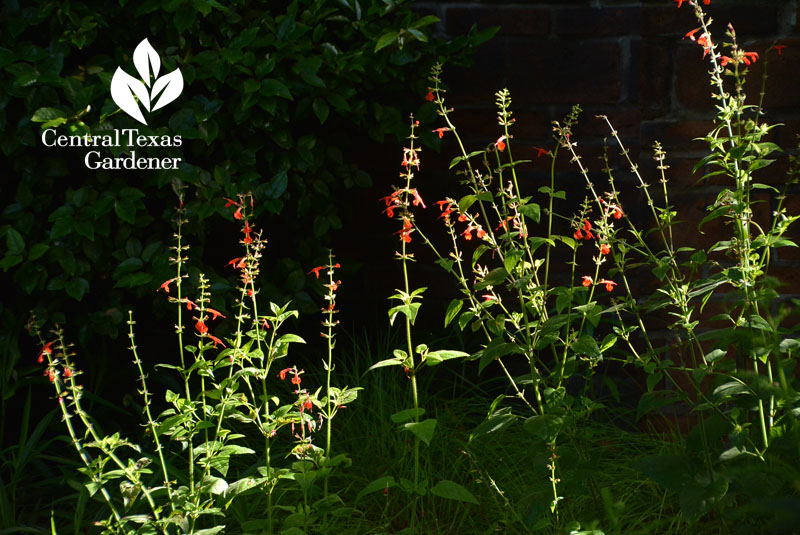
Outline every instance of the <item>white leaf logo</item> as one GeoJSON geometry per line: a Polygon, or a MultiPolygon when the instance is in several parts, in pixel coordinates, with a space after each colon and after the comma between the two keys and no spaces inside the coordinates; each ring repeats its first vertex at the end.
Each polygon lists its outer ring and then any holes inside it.
{"type": "Polygon", "coordinates": [[[134,78],[118,67],[112,79],[110,91],[112,98],[117,105],[126,113],[143,124],[148,125],[139,106],[141,104],[148,112],[157,110],[174,101],[182,92],[184,85],[182,74],[179,69],[159,77],[161,63],[158,53],[150,44],[148,40],[144,39],[137,45],[133,55],[133,61],[141,80],[134,78]],[[147,90],[152,86],[152,90],[147,90]]]}

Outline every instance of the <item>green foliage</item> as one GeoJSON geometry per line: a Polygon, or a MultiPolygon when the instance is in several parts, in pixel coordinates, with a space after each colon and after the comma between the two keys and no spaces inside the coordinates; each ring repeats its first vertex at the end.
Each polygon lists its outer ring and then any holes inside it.
{"type": "MultiPolygon", "coordinates": [[[[282,240],[294,240],[295,248],[267,267],[275,280],[267,289],[275,294],[293,295],[300,306],[310,307],[300,265],[319,253],[319,242],[343,225],[341,206],[331,198],[346,200],[345,190],[370,185],[370,178],[360,167],[359,143],[404,135],[405,127],[399,109],[423,102],[424,85],[409,72],[424,72],[435,59],[460,61],[493,33],[475,33],[446,42],[429,36],[435,17],[420,17],[410,10],[408,0],[296,0],[255,5],[247,2],[102,2],[89,0],[67,4],[7,2],[0,29],[0,82],[6,90],[0,98],[0,148],[11,164],[0,190],[8,202],[0,221],[0,237],[7,246],[0,264],[8,279],[6,301],[26,310],[36,307],[41,318],[65,321],[58,311],[70,308],[70,319],[81,318],[81,344],[93,333],[115,335],[122,320],[121,299],[149,296],[167,271],[170,207],[175,189],[193,186],[185,206],[193,221],[186,234],[196,238],[198,259],[215,246],[212,228],[226,196],[253,191],[262,217],[281,216],[282,240]],[[183,158],[178,170],[131,172],[87,169],[82,165],[86,149],[44,148],[39,134],[49,127],[61,134],[107,134],[115,129],[138,128],[141,135],[182,136],[182,146],[162,149],[157,155],[183,158]],[[181,70],[186,87],[178,100],[150,115],[149,127],[140,124],[120,111],[110,97],[109,84],[117,67],[132,71],[131,54],[143,37],[153,42],[166,72],[181,70]]],[[[131,146],[112,149],[113,156],[131,153],[131,146]]],[[[217,279],[221,269],[208,274],[217,279]]]]}

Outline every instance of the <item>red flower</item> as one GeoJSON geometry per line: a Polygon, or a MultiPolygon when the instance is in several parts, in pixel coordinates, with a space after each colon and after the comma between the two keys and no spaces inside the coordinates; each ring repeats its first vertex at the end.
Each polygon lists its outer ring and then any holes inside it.
{"type": "Polygon", "coordinates": [[[206,334],[208,332],[208,328],[205,324],[203,319],[199,319],[196,323],[195,326],[198,332],[202,334],[206,334]]]}
{"type": "Polygon", "coordinates": [[[678,4],[678,8],[680,8],[681,7],[683,2],[687,0],[675,0],[678,4]]]}
{"type": "Polygon", "coordinates": [[[381,213],[386,213],[387,215],[387,217],[392,218],[394,217],[394,206],[389,206],[381,213]]]}
{"type": "Polygon", "coordinates": [[[291,379],[291,383],[295,385],[299,385],[301,383],[301,379],[298,372],[295,369],[294,373],[294,377],[291,379]]]}
{"type": "Polygon", "coordinates": [[[411,232],[413,232],[409,229],[403,229],[401,230],[396,232],[393,234],[397,234],[399,233],[401,237],[401,240],[406,243],[410,243],[412,241],[411,236],[411,232]]]}
{"type": "Polygon", "coordinates": [[[574,238],[577,240],[579,240],[583,238],[583,233],[582,235],[581,229],[577,229],[574,234],[574,238]]]}
{"type": "Polygon", "coordinates": [[[286,375],[290,370],[291,372],[292,368],[287,368],[282,370],[281,370],[278,375],[281,380],[285,380],[286,375]]]}
{"type": "Polygon", "coordinates": [[[313,408],[313,404],[311,399],[310,396],[307,396],[306,399],[303,404],[303,409],[310,410],[313,408]]]}
{"type": "Polygon", "coordinates": [[[212,308],[209,308],[205,310],[211,314],[212,314],[212,318],[210,319],[214,320],[221,316],[222,318],[226,318],[227,317],[218,311],[212,308]]]}
{"type": "Polygon", "coordinates": [[[191,300],[187,298],[186,300],[186,304],[187,310],[191,311],[193,308],[197,308],[197,305],[191,300]]]}
{"type": "Polygon", "coordinates": [[[250,234],[251,233],[253,229],[249,226],[249,222],[247,220],[245,223],[244,229],[243,227],[242,232],[246,234],[250,234]]]}
{"type": "Polygon", "coordinates": [[[403,218],[403,229],[406,230],[411,229],[413,226],[411,222],[408,218],[404,217],[403,218]]]}
{"type": "Polygon", "coordinates": [[[585,240],[587,241],[594,238],[594,235],[589,231],[587,231],[585,236],[585,240]]]}
{"type": "Polygon", "coordinates": [[[754,52],[745,52],[742,59],[746,65],[750,65],[752,61],[753,63],[759,59],[759,57],[758,53],[754,52]]]}
{"type": "Polygon", "coordinates": [[[224,198],[226,201],[225,207],[227,208],[231,206],[239,206],[239,203],[229,198],[224,198]]]}
{"type": "Polygon", "coordinates": [[[693,41],[697,41],[694,35],[697,31],[701,30],[701,26],[686,33],[683,39],[689,38],[693,41]]]}
{"type": "Polygon", "coordinates": [[[73,373],[71,369],[70,368],[66,368],[64,371],[64,375],[67,379],[68,378],[72,377],[73,373]]]}
{"type": "Polygon", "coordinates": [[[429,90],[425,97],[425,100],[429,102],[433,101],[435,98],[433,91],[429,90]]]}
{"type": "Polygon", "coordinates": [[[592,226],[589,220],[585,220],[582,228],[587,232],[588,232],[591,230],[592,226]]]}
{"type": "Polygon", "coordinates": [[[550,152],[548,150],[535,146],[531,147],[537,151],[537,157],[540,157],[544,154],[548,154],[549,156],[550,152]]]}
{"type": "Polygon", "coordinates": [[[163,289],[168,295],[170,290],[169,285],[177,279],[173,278],[166,281],[160,285],[160,287],[156,290],[158,291],[163,289]]]}
{"type": "Polygon", "coordinates": [[[480,225],[477,228],[476,235],[478,239],[481,239],[485,237],[486,236],[486,232],[484,231],[480,225]]]}
{"type": "Polygon", "coordinates": [[[469,225],[466,230],[460,234],[464,236],[465,240],[469,241],[473,238],[471,233],[473,229],[474,228],[470,225],[469,225]]]}
{"type": "Polygon", "coordinates": [[[464,222],[467,221],[467,216],[463,213],[461,213],[458,218],[459,223],[460,222],[464,222]]]}
{"type": "Polygon", "coordinates": [[[51,383],[55,381],[55,376],[52,370],[48,368],[44,373],[43,375],[47,376],[49,380],[51,383]]]}
{"type": "Polygon", "coordinates": [[[782,54],[782,50],[788,46],[786,45],[781,44],[779,45],[775,45],[773,48],[778,51],[778,55],[780,55],[782,54]]]}
{"type": "Polygon", "coordinates": [[[314,273],[317,279],[319,278],[319,271],[326,268],[328,266],[323,266],[325,265],[321,266],[318,266],[314,268],[313,268],[307,273],[309,274],[314,273]]]}
{"type": "Polygon", "coordinates": [[[486,294],[481,296],[484,300],[486,302],[491,301],[495,301],[497,300],[496,296],[490,294],[486,294]]]}
{"type": "Polygon", "coordinates": [[[239,206],[235,212],[234,211],[233,217],[238,220],[239,220],[243,219],[242,210],[241,206],[239,206]]]}
{"type": "Polygon", "coordinates": [[[437,133],[440,139],[443,138],[444,131],[445,133],[451,129],[447,127],[442,127],[440,128],[439,128],[432,130],[432,132],[437,133]]]}
{"type": "Polygon", "coordinates": [[[588,287],[592,285],[593,283],[592,278],[589,276],[583,276],[582,279],[582,284],[584,287],[588,287]]]}
{"type": "Polygon", "coordinates": [[[500,136],[495,143],[496,148],[500,151],[504,151],[506,144],[505,142],[506,136],[500,136]]]}
{"type": "Polygon", "coordinates": [[[444,200],[436,201],[435,204],[439,205],[440,211],[442,211],[445,209],[445,205],[449,208],[451,201],[446,199],[444,200]]]}
{"type": "Polygon", "coordinates": [[[617,284],[616,282],[609,280],[604,279],[598,282],[601,284],[604,284],[607,292],[611,292],[617,284]]]}
{"type": "Polygon", "coordinates": [[[733,62],[733,59],[731,57],[725,56],[721,56],[720,60],[720,64],[723,68],[724,67],[730,62],[733,62]]]}
{"type": "Polygon", "coordinates": [[[55,342],[56,341],[52,341],[45,344],[40,352],[37,361],[40,364],[44,362],[44,356],[45,354],[50,355],[52,355],[52,346],[55,342]]]}
{"type": "Polygon", "coordinates": [[[607,255],[610,253],[611,249],[609,245],[604,243],[605,244],[601,244],[600,249],[600,253],[603,255],[607,255]]]}
{"type": "Polygon", "coordinates": [[[261,328],[262,330],[269,329],[270,327],[268,322],[266,318],[265,317],[262,321],[261,328]]]}
{"type": "Polygon", "coordinates": [[[413,193],[414,199],[412,203],[415,207],[416,206],[422,205],[423,208],[427,208],[423,200],[416,189],[412,189],[411,191],[412,195],[413,193]]]}
{"type": "Polygon", "coordinates": [[[619,207],[616,207],[614,212],[613,217],[616,219],[621,219],[623,216],[624,215],[622,211],[619,207]]]}
{"type": "Polygon", "coordinates": [[[220,345],[221,343],[222,347],[226,347],[226,345],[218,338],[214,336],[209,333],[208,336],[213,342],[214,344],[215,349],[219,343],[220,345]]]}

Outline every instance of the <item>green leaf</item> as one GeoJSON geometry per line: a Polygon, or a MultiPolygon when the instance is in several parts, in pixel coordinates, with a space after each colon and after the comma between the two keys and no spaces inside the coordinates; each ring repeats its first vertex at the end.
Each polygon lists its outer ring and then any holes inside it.
{"type": "Polygon", "coordinates": [[[383,367],[402,365],[402,359],[393,358],[391,359],[386,359],[378,362],[372,365],[367,371],[383,367]]]}
{"type": "Polygon", "coordinates": [[[479,506],[479,503],[472,493],[462,486],[450,480],[440,480],[430,491],[431,493],[437,496],[448,499],[472,503],[479,506]]]}
{"type": "Polygon", "coordinates": [[[312,106],[315,114],[320,122],[320,124],[324,124],[329,114],[329,105],[324,99],[320,98],[316,98],[313,102],[312,106]]]}
{"type": "Polygon", "coordinates": [[[265,97],[277,96],[289,100],[293,100],[292,94],[285,84],[275,79],[267,79],[262,81],[261,86],[260,94],[265,97]]]}
{"type": "Polygon", "coordinates": [[[286,343],[299,343],[304,344],[307,342],[303,338],[297,335],[293,334],[286,334],[278,338],[277,343],[281,344],[286,343]]]}
{"type": "Polygon", "coordinates": [[[21,234],[15,228],[8,228],[6,236],[7,255],[21,255],[25,248],[25,241],[21,234]]]}
{"type": "Polygon", "coordinates": [[[563,427],[563,418],[549,413],[534,416],[527,418],[522,427],[528,432],[538,437],[547,442],[552,442],[563,427]]]}
{"type": "Polygon", "coordinates": [[[532,220],[536,223],[540,222],[541,213],[539,205],[535,203],[531,203],[520,206],[519,211],[524,215],[532,220]]]}
{"type": "Polygon", "coordinates": [[[396,482],[393,476],[383,476],[368,484],[366,487],[359,492],[355,499],[356,503],[368,494],[387,489],[396,486],[396,482]]]}
{"type": "Polygon", "coordinates": [[[71,297],[79,301],[81,301],[86,292],[89,290],[89,282],[85,279],[81,277],[78,277],[67,282],[64,287],[67,294],[71,297]]]}
{"type": "Polygon", "coordinates": [[[410,409],[402,410],[391,415],[391,420],[395,423],[402,423],[415,418],[422,416],[425,412],[425,408],[412,408],[410,409]]]}
{"type": "Polygon", "coordinates": [[[400,32],[394,31],[383,33],[377,41],[375,46],[373,52],[377,52],[382,49],[388,46],[397,40],[400,32]]]}
{"type": "Polygon", "coordinates": [[[31,118],[31,122],[46,123],[56,122],[61,121],[57,124],[43,125],[43,128],[47,128],[53,126],[57,126],[66,122],[66,115],[63,111],[56,108],[48,107],[43,107],[36,110],[31,118]]]}
{"type": "Polygon", "coordinates": [[[449,304],[446,311],[444,325],[446,328],[452,320],[457,316],[463,305],[463,301],[458,299],[453,299],[449,304]]]}
{"type": "Polygon", "coordinates": [[[447,350],[439,350],[435,351],[432,351],[427,354],[424,361],[429,365],[433,365],[438,364],[446,360],[469,357],[469,354],[461,351],[447,350]]]}
{"type": "Polygon", "coordinates": [[[601,351],[595,339],[591,335],[584,334],[577,339],[571,346],[572,350],[580,355],[583,355],[593,360],[601,359],[601,351]]]}
{"type": "Polygon", "coordinates": [[[429,445],[434,433],[437,422],[437,419],[427,419],[421,422],[416,422],[404,424],[401,429],[410,431],[422,441],[429,445]]]}
{"type": "Polygon", "coordinates": [[[39,258],[45,254],[49,248],[49,245],[45,243],[37,243],[32,246],[28,254],[28,260],[30,261],[35,260],[39,258]]]}
{"type": "Polygon", "coordinates": [[[491,414],[471,432],[468,442],[471,442],[477,438],[486,435],[499,431],[512,424],[517,418],[517,416],[513,415],[510,407],[506,407],[491,414]]]}
{"type": "Polygon", "coordinates": [[[388,312],[390,319],[390,324],[392,325],[398,313],[402,313],[408,317],[411,324],[413,325],[415,321],[418,311],[422,303],[410,303],[401,305],[391,308],[388,312]]]}
{"type": "Polygon", "coordinates": [[[504,267],[499,267],[492,270],[485,276],[483,280],[474,285],[475,290],[482,290],[490,286],[494,287],[500,284],[508,277],[508,273],[504,267]]]}

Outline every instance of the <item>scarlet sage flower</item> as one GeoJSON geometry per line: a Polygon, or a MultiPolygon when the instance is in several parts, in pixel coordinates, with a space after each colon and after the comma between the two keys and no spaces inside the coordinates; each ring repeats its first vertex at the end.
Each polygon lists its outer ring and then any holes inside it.
{"type": "Polygon", "coordinates": [[[506,146],[505,139],[506,141],[506,136],[500,136],[495,143],[496,148],[500,151],[503,152],[506,146]]]}
{"type": "Polygon", "coordinates": [[[268,322],[266,318],[265,317],[262,321],[261,328],[262,330],[269,329],[270,329],[269,323],[268,322]]]}
{"type": "Polygon", "coordinates": [[[773,48],[778,51],[778,55],[782,55],[782,50],[788,46],[786,45],[780,44],[782,45],[775,45],[773,48]]]}
{"type": "Polygon", "coordinates": [[[480,225],[479,225],[476,230],[476,235],[478,239],[482,239],[486,236],[486,232],[484,231],[480,225]]]}
{"type": "Polygon", "coordinates": [[[234,213],[233,216],[236,220],[240,220],[243,219],[242,210],[241,206],[240,205],[234,213]]]}
{"type": "Polygon", "coordinates": [[[295,385],[300,385],[301,383],[301,379],[298,372],[295,369],[294,373],[294,377],[291,379],[291,383],[295,385]]]}
{"type": "Polygon", "coordinates": [[[227,208],[231,206],[239,206],[239,203],[229,198],[224,198],[226,201],[225,207],[227,208]]]}
{"type": "Polygon", "coordinates": [[[583,233],[582,235],[581,229],[577,229],[573,235],[576,240],[579,240],[583,238],[583,233]]]}
{"type": "Polygon", "coordinates": [[[314,273],[317,279],[319,278],[319,274],[320,270],[324,269],[328,266],[323,266],[318,266],[314,268],[313,268],[307,273],[309,274],[314,273]]]}
{"type": "Polygon", "coordinates": [[[412,203],[415,206],[419,206],[420,204],[423,208],[427,208],[423,200],[416,189],[412,189],[411,192],[413,195],[414,199],[412,203]]]}
{"type": "Polygon", "coordinates": [[[433,101],[435,98],[433,91],[431,91],[429,90],[425,97],[425,100],[429,102],[433,101]]]}
{"type": "Polygon", "coordinates": [[[583,276],[582,279],[582,284],[584,287],[588,287],[592,285],[593,283],[592,278],[589,276],[583,276]]]}
{"type": "Polygon", "coordinates": [[[413,226],[411,222],[408,218],[404,217],[403,218],[403,229],[406,230],[411,229],[413,226]]]}
{"type": "Polygon", "coordinates": [[[613,281],[604,279],[598,282],[601,284],[604,284],[607,292],[611,292],[617,284],[613,281]]]}
{"type": "Polygon", "coordinates": [[[594,238],[594,236],[590,231],[586,231],[585,238],[586,241],[590,240],[594,238]]]}
{"type": "Polygon", "coordinates": [[[587,232],[588,232],[591,230],[592,226],[589,220],[585,220],[582,228],[587,232]]]}
{"type": "Polygon", "coordinates": [[[485,302],[490,301],[496,301],[497,299],[494,295],[488,294],[486,294],[481,296],[484,300],[485,302]]]}
{"type": "Polygon", "coordinates": [[[313,404],[311,399],[310,396],[307,396],[306,399],[303,404],[303,408],[307,410],[311,410],[313,408],[313,404]]]}
{"type": "Polygon", "coordinates": [[[444,131],[445,133],[451,129],[447,127],[442,127],[432,130],[433,133],[437,133],[440,139],[443,138],[444,131]]]}
{"type": "Polygon", "coordinates": [[[614,212],[613,217],[616,219],[621,219],[623,216],[624,215],[622,211],[619,207],[616,207],[614,212]]]}
{"type": "Polygon", "coordinates": [[[45,354],[50,355],[52,355],[52,346],[55,342],[56,341],[52,341],[45,344],[40,352],[37,361],[40,364],[44,362],[44,356],[45,354]]]}
{"type": "Polygon", "coordinates": [[[157,291],[162,290],[166,291],[164,292],[168,294],[169,294],[170,290],[169,285],[177,279],[173,278],[168,280],[161,284],[157,291]]]}
{"type": "Polygon", "coordinates": [[[461,213],[458,218],[457,220],[460,222],[464,222],[467,221],[467,217],[465,214],[461,213]]]}
{"type": "Polygon", "coordinates": [[[202,334],[206,334],[208,332],[208,328],[205,324],[203,319],[201,319],[196,322],[195,327],[198,332],[202,334]]]}
{"type": "Polygon", "coordinates": [[[471,233],[473,229],[472,225],[468,226],[466,230],[465,230],[460,234],[464,236],[465,240],[469,241],[473,238],[471,233]]]}
{"type": "Polygon", "coordinates": [[[701,26],[686,33],[684,37],[682,38],[684,39],[688,38],[693,41],[697,41],[694,35],[697,31],[701,30],[701,26]]]}
{"type": "Polygon", "coordinates": [[[537,152],[537,157],[540,157],[545,154],[549,154],[551,153],[547,150],[539,147],[533,146],[532,148],[536,150],[537,152]]]}
{"type": "Polygon", "coordinates": [[[278,375],[281,380],[285,380],[286,376],[287,373],[293,369],[291,368],[287,368],[282,370],[281,370],[278,375]]]}
{"type": "Polygon", "coordinates": [[[607,255],[609,254],[611,249],[609,245],[604,243],[605,244],[601,244],[600,249],[600,253],[603,255],[607,255]]]}
{"type": "Polygon", "coordinates": [[[214,344],[215,349],[219,343],[223,346],[221,347],[226,347],[226,345],[218,338],[214,336],[209,333],[208,336],[213,342],[214,344]]]}
{"type": "Polygon", "coordinates": [[[745,52],[742,59],[746,65],[750,65],[752,61],[752,63],[753,63],[759,59],[759,57],[758,53],[754,52],[745,52]]]}
{"type": "Polygon", "coordinates": [[[207,308],[206,311],[213,315],[211,319],[214,320],[218,317],[226,318],[227,317],[218,311],[212,308],[207,308]]]}
{"type": "Polygon", "coordinates": [[[412,241],[411,236],[411,230],[409,229],[402,229],[399,231],[395,232],[395,235],[399,233],[402,241],[406,243],[410,243],[412,241]]]}
{"type": "Polygon", "coordinates": [[[73,373],[71,369],[70,368],[66,368],[64,371],[64,375],[67,379],[68,378],[72,377],[73,373]]]}

